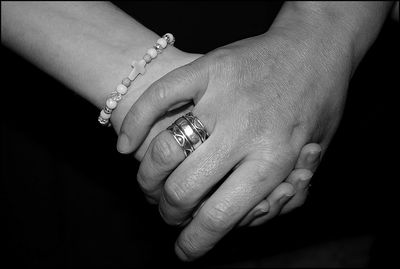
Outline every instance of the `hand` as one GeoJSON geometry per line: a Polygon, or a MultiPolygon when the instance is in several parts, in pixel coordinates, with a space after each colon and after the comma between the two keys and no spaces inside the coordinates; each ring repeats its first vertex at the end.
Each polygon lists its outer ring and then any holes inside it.
{"type": "Polygon", "coordinates": [[[258,226],[270,220],[279,214],[285,214],[304,204],[307,197],[311,179],[320,162],[321,154],[321,147],[317,144],[311,143],[304,146],[301,151],[299,158],[296,163],[295,168],[289,175],[286,180],[273,190],[265,200],[263,200],[257,205],[240,221],[239,226],[258,226]]]}
{"type": "MultiPolygon", "coordinates": [[[[286,178],[292,170],[302,147],[308,142],[317,142],[325,150],[339,122],[345,98],[345,92],[350,75],[349,62],[338,49],[326,51],[325,43],[305,38],[303,43],[298,35],[280,28],[270,30],[267,34],[238,42],[212,52],[181,68],[169,73],[150,87],[131,108],[122,126],[118,146],[120,151],[133,152],[141,142],[156,119],[177,103],[195,101],[193,112],[205,125],[211,136],[173,171],[166,182],[153,181],[144,172],[138,180],[147,194],[157,200],[160,195],[160,211],[165,221],[171,224],[178,224],[185,220],[206,196],[210,196],[198,213],[183,231],[177,240],[176,251],[181,258],[186,260],[196,258],[207,252],[253,208],[286,178]],[[218,184],[222,184],[211,194],[207,194],[218,184]]],[[[152,141],[140,168],[150,172],[149,167],[156,162],[166,164],[183,153],[170,134],[164,130],[152,141]]]]}
{"type": "MultiPolygon", "coordinates": [[[[270,196],[269,199],[264,200],[252,210],[248,214],[241,222],[240,226],[251,223],[250,226],[258,225],[267,221],[280,212],[286,213],[302,205],[305,201],[308,183],[317,166],[319,160],[320,146],[316,144],[309,144],[303,148],[296,166],[296,170],[293,171],[286,182],[278,186],[270,196]],[[285,196],[289,193],[293,193],[293,197],[285,196]],[[313,156],[315,161],[309,161],[313,156]],[[307,182],[300,181],[305,178],[307,182]],[[282,197],[287,199],[280,199],[282,197]],[[253,222],[256,218],[258,220],[253,222]]],[[[118,109],[113,114],[112,120],[114,129],[118,132],[121,124],[129,108],[150,85],[153,82],[175,68],[188,64],[202,55],[186,53],[179,51],[175,51],[171,54],[168,50],[158,57],[156,68],[153,68],[152,73],[142,77],[139,84],[135,86],[125,98],[118,109]]],[[[153,125],[149,134],[136,152],[135,157],[141,162],[147,149],[151,141],[154,137],[168,126],[177,118],[192,110],[192,104],[180,110],[175,110],[159,120],[153,125]]],[[[174,165],[175,168],[183,159],[174,165]]]]}
{"type": "MultiPolygon", "coordinates": [[[[276,187],[266,199],[262,201],[251,210],[247,214],[238,224],[239,227],[246,226],[258,226],[265,223],[279,214],[285,214],[303,205],[308,195],[308,190],[311,185],[310,182],[313,175],[319,164],[321,155],[321,147],[317,144],[311,143],[304,146],[301,151],[294,170],[289,175],[285,181],[276,187]]],[[[203,201],[202,203],[193,214],[192,218],[195,217],[206,201],[203,201]]],[[[181,226],[185,226],[191,219],[187,219],[181,226]]]]}
{"type": "MultiPolygon", "coordinates": [[[[122,100],[114,111],[111,118],[112,126],[118,135],[123,121],[130,108],[146,90],[151,84],[159,79],[169,72],[177,68],[188,64],[201,56],[200,54],[186,53],[172,47],[167,49],[152,62],[150,63],[144,76],[140,76],[135,80],[126,96],[122,100]]],[[[153,138],[159,133],[164,130],[177,118],[192,110],[192,103],[185,106],[170,112],[157,120],[151,128],[147,135],[135,152],[135,158],[140,161],[142,160],[149,145],[153,138]]]]}

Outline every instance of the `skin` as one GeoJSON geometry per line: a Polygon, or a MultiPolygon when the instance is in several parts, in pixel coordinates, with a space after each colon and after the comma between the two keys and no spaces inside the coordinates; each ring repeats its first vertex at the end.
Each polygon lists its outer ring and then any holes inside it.
{"type": "Polygon", "coordinates": [[[289,175],[287,179],[276,188],[272,192],[265,200],[263,200],[256,206],[240,221],[239,226],[249,225],[250,226],[257,226],[265,223],[279,214],[285,214],[304,204],[306,200],[311,179],[319,164],[321,157],[321,148],[318,144],[310,143],[302,148],[299,158],[296,163],[295,168],[289,175]]]}
{"type": "MultiPolygon", "coordinates": [[[[140,59],[145,51],[153,45],[158,36],[111,4],[104,2],[76,2],[72,4],[63,2],[58,3],[48,2],[12,2],[2,1],[1,7],[2,44],[10,48],[71,89],[97,107],[101,108],[110,92],[128,72],[131,59],[140,59]]],[[[302,150],[297,159],[298,164],[285,182],[272,191],[271,196],[265,195],[244,218],[241,225],[257,225],[266,221],[278,212],[288,212],[304,203],[307,193],[306,188],[309,181],[300,181],[314,170],[314,162],[308,163],[308,156],[314,152],[321,152],[319,145],[311,143],[302,150]],[[295,195],[284,201],[279,199],[289,193],[295,195]],[[255,213],[262,210],[261,216],[255,213]]],[[[114,112],[111,120],[114,130],[118,133],[123,120],[131,107],[152,83],[163,77],[167,73],[177,68],[188,64],[202,56],[198,54],[190,54],[173,47],[169,47],[151,63],[147,67],[146,75],[138,77],[130,88],[129,92],[114,112]]],[[[184,108],[170,112],[152,125],[136,147],[134,155],[137,160],[143,160],[147,150],[154,137],[167,127],[177,118],[192,110],[194,104],[190,104],[184,108]]]]}
{"type": "Polygon", "coordinates": [[[267,206],[271,206],[271,217],[277,214],[273,207],[287,185],[282,185],[283,180],[290,177],[302,148],[309,143],[319,143],[323,154],[336,130],[342,114],[348,83],[358,64],[376,37],[393,4],[385,2],[340,3],[334,2],[290,2],[285,4],[269,31],[262,35],[242,40],[215,50],[182,67],[170,72],[144,92],[131,108],[124,120],[118,142],[119,151],[125,153],[135,152],[157,118],[173,107],[186,102],[194,102],[193,114],[202,121],[211,135],[201,146],[170,173],[165,181],[155,177],[145,177],[150,167],[164,156],[174,156],[174,139],[164,131],[153,139],[141,165],[142,177],[139,181],[146,194],[159,202],[160,213],[167,223],[177,225],[187,220],[207,196],[208,198],[181,233],[176,242],[175,249],[180,259],[188,261],[198,258],[213,248],[218,241],[231,230],[256,206],[263,207],[262,201],[270,194],[267,206]],[[274,189],[278,194],[272,196],[274,189]]]}

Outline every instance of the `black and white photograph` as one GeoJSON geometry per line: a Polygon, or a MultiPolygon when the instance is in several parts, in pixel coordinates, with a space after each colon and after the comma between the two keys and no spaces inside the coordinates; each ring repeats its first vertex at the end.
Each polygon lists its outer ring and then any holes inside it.
{"type": "Polygon", "coordinates": [[[397,217],[399,120],[399,1],[49,1],[1,1],[2,150],[1,189],[3,223],[1,268],[373,268],[394,265],[398,245],[395,221],[397,217]]]}

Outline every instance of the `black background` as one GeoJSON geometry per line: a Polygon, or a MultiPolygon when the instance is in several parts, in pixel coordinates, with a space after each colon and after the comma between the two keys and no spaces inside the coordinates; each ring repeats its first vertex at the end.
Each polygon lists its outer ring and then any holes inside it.
{"type": "MultiPolygon", "coordinates": [[[[163,224],[156,208],[146,203],[136,183],[137,162],[130,156],[119,155],[115,149],[116,137],[112,130],[100,128],[97,122],[97,109],[21,58],[2,46],[2,170],[1,189],[4,221],[7,225],[4,234],[7,251],[3,261],[13,265],[46,266],[134,266],[167,265],[184,266],[173,255],[173,243],[180,230],[163,224]]],[[[397,99],[398,55],[398,23],[388,20],[377,40],[361,63],[351,82],[343,120],[313,180],[312,192],[305,206],[293,213],[274,220],[260,228],[236,230],[225,238],[212,252],[190,266],[256,265],[293,266],[309,265],[338,266],[380,265],[388,261],[388,242],[391,238],[392,215],[396,213],[394,205],[397,163],[398,125],[397,99]],[[320,254],[319,250],[333,245],[349,254],[344,258],[338,253],[320,254]],[[304,249],[312,249],[307,258],[290,255],[304,249]]],[[[159,35],[168,32],[175,33],[177,47],[188,52],[205,53],[222,45],[266,32],[282,3],[246,2],[115,2],[118,6],[159,35]]]]}

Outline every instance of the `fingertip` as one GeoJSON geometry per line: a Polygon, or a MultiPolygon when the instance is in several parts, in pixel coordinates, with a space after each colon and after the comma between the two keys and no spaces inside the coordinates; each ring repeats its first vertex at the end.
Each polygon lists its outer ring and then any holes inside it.
{"type": "Polygon", "coordinates": [[[123,154],[131,153],[130,152],[130,142],[129,138],[125,133],[121,133],[118,138],[117,145],[117,151],[123,154]]]}
{"type": "Polygon", "coordinates": [[[322,150],[321,146],[318,144],[314,143],[310,143],[305,146],[304,149],[305,154],[307,155],[306,160],[309,165],[312,165],[319,160],[322,150]]]}
{"type": "Polygon", "coordinates": [[[308,152],[313,153],[318,153],[322,151],[322,149],[320,145],[321,144],[315,143],[308,143],[310,144],[305,145],[304,149],[308,152]]]}
{"type": "Polygon", "coordinates": [[[321,146],[318,144],[314,143],[310,143],[310,144],[305,145],[302,149],[298,160],[296,166],[297,169],[302,168],[311,169],[309,170],[314,170],[319,162],[322,150],[321,146]]]}
{"type": "Polygon", "coordinates": [[[291,172],[286,181],[286,182],[291,184],[297,191],[301,191],[304,187],[304,183],[305,184],[310,181],[313,176],[313,172],[307,169],[295,169],[295,170],[291,172]]]}
{"type": "Polygon", "coordinates": [[[265,199],[262,201],[256,206],[255,211],[256,211],[254,215],[255,216],[257,216],[265,214],[269,212],[270,210],[270,205],[268,200],[266,199],[265,199]]]}
{"type": "Polygon", "coordinates": [[[290,183],[285,182],[281,184],[280,194],[281,198],[286,197],[291,197],[295,195],[296,194],[296,190],[294,186],[290,183]]]}
{"type": "Polygon", "coordinates": [[[308,169],[298,169],[294,171],[294,177],[299,180],[302,181],[306,181],[310,180],[313,176],[313,172],[308,169]]]}
{"type": "Polygon", "coordinates": [[[191,260],[185,253],[177,242],[175,242],[175,252],[177,256],[181,261],[185,262],[189,262],[191,260]]]}
{"type": "Polygon", "coordinates": [[[275,204],[273,205],[277,208],[274,211],[278,212],[274,214],[276,214],[281,211],[283,206],[293,197],[295,196],[296,192],[296,190],[292,184],[286,183],[281,183],[283,184],[287,184],[287,186],[281,189],[280,193],[275,204]]]}
{"type": "Polygon", "coordinates": [[[315,163],[319,161],[321,153],[321,151],[313,151],[309,153],[308,154],[306,160],[308,165],[311,166],[315,164],[315,163]]]}

